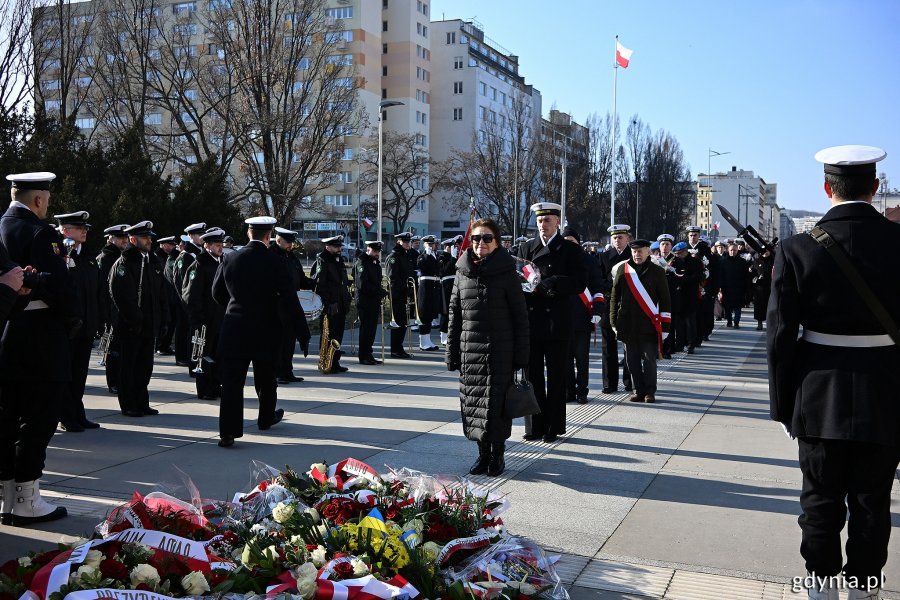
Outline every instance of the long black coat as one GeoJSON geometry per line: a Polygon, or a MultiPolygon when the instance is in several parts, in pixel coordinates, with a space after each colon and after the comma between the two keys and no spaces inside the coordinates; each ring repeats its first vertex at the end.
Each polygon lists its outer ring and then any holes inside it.
{"type": "Polygon", "coordinates": [[[752,279],[753,290],[754,320],[761,321],[766,320],[769,296],[771,292],[771,279],[774,260],[772,256],[767,257],[759,256],[754,260],[752,267],[753,281],[752,279]]]}
{"type": "Polygon", "coordinates": [[[107,243],[101,250],[96,259],[99,270],[98,292],[100,325],[98,328],[98,333],[102,333],[103,326],[115,323],[117,316],[117,312],[109,293],[109,278],[113,265],[121,255],[121,251],[113,243],[107,243]]]}
{"type": "Polygon", "coordinates": [[[586,288],[590,296],[590,307],[586,305],[580,293],[570,299],[573,331],[584,333],[594,332],[594,326],[591,320],[592,315],[602,316],[605,311],[605,307],[607,291],[605,287],[601,268],[599,262],[583,251],[581,256],[587,279],[587,284],[586,288]]]}
{"type": "Polygon", "coordinates": [[[529,361],[529,336],[528,315],[525,300],[513,258],[505,251],[499,248],[478,264],[471,250],[466,251],[457,263],[457,272],[450,303],[447,356],[448,369],[460,368],[460,399],[464,433],[469,440],[484,442],[502,442],[510,437],[512,420],[503,417],[503,407],[507,391],[512,381],[514,368],[525,368],[529,361]]]}
{"type": "Polygon", "coordinates": [[[181,298],[186,305],[190,327],[189,331],[193,332],[201,329],[204,324],[206,328],[206,338],[205,355],[216,355],[219,336],[225,313],[225,307],[215,302],[212,296],[213,280],[220,264],[210,253],[202,252],[188,269],[181,298]]]}
{"type": "Polygon", "coordinates": [[[520,247],[519,257],[534,263],[540,271],[541,283],[539,288],[527,296],[531,336],[533,340],[569,340],[572,336],[572,300],[586,288],[587,276],[580,247],[557,234],[546,247],[538,237],[520,247]]]}
{"type": "MultiPolygon", "coordinates": [[[[826,250],[805,233],[784,239],[776,250],[772,288],[767,315],[770,407],[772,419],[789,424],[796,436],[856,441],[900,447],[900,403],[896,394],[900,387],[900,350],[895,345],[864,348],[818,345],[798,338],[799,326],[820,333],[844,335],[882,335],[886,333],[826,250]]],[[[900,263],[885,257],[885,241],[900,239],[900,224],[892,223],[869,204],[850,203],[832,207],[818,223],[850,256],[853,264],[896,323],[900,323],[900,263]]]]}
{"type": "Polygon", "coordinates": [[[101,295],[108,296],[108,289],[100,287],[100,272],[96,260],[82,251],[78,253],[73,252],[71,256],[74,266],[68,270],[75,287],[76,295],[76,307],[75,312],[82,323],[76,335],[80,338],[93,338],[101,324],[99,314],[99,304],[101,295]]]}
{"type": "Polygon", "coordinates": [[[730,256],[726,255],[719,264],[720,284],[723,297],[722,303],[725,310],[743,308],[749,284],[749,265],[747,261],[739,256],[730,256]]]}
{"type": "Polygon", "coordinates": [[[129,246],[122,254],[113,266],[109,281],[110,294],[117,311],[117,320],[116,329],[146,338],[156,338],[163,323],[163,312],[168,308],[163,268],[155,254],[149,252],[145,261],[142,252],[134,246],[129,246]]]}
{"type": "Polygon", "coordinates": [[[417,290],[418,310],[420,318],[429,321],[441,313],[443,303],[441,282],[437,280],[423,280],[422,277],[440,277],[441,267],[437,256],[423,252],[418,255],[417,265],[420,276],[417,290]]]}
{"type": "Polygon", "coordinates": [[[672,313],[685,314],[697,311],[701,302],[700,291],[701,283],[704,278],[703,274],[704,268],[700,258],[693,257],[689,254],[683,258],[675,257],[670,264],[676,272],[667,274],[670,284],[674,281],[674,290],[669,286],[672,301],[672,313]]]}

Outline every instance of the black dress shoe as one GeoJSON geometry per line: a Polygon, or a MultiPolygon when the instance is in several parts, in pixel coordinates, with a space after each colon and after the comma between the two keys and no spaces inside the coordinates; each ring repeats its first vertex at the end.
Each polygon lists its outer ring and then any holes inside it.
{"type": "Polygon", "coordinates": [[[175,364],[177,365],[175,366],[186,367],[190,367],[191,365],[191,363],[190,362],[180,361],[176,360],[175,364]]]}
{"type": "Polygon", "coordinates": [[[558,440],[558,438],[557,434],[553,433],[547,433],[542,436],[542,441],[546,443],[552,443],[558,440]]]}
{"type": "Polygon", "coordinates": [[[406,359],[412,358],[412,355],[404,351],[402,352],[391,352],[391,357],[395,358],[406,359]]]}
{"type": "Polygon", "coordinates": [[[143,411],[133,410],[126,410],[121,412],[123,416],[131,417],[135,417],[135,418],[144,416],[144,412],[143,411]]]}
{"type": "Polygon", "coordinates": [[[632,385],[625,385],[623,389],[627,392],[628,391],[632,391],[633,388],[632,385]]]}
{"type": "Polygon", "coordinates": [[[171,356],[175,354],[174,350],[170,348],[162,348],[164,349],[160,349],[156,350],[156,355],[163,356],[171,356]]]}
{"type": "Polygon", "coordinates": [[[146,408],[142,411],[144,415],[150,416],[154,416],[159,414],[159,410],[151,408],[146,408]]]}
{"type": "Polygon", "coordinates": [[[344,373],[349,371],[349,368],[339,365],[337,365],[333,367],[332,371],[335,373],[344,373]]]}
{"type": "Polygon", "coordinates": [[[86,419],[79,422],[79,424],[85,429],[96,429],[100,428],[100,424],[86,419]]]}
{"type": "Polygon", "coordinates": [[[688,347],[687,352],[687,354],[694,354],[695,352],[695,351],[694,347],[688,347]]]}
{"type": "Polygon", "coordinates": [[[584,404],[588,403],[588,396],[585,394],[581,395],[578,395],[576,399],[578,404],[584,404]]]}
{"type": "Polygon", "coordinates": [[[281,378],[288,380],[290,382],[300,382],[304,381],[304,378],[295,376],[293,373],[286,373],[281,376],[281,378]]]}
{"type": "Polygon", "coordinates": [[[79,423],[71,422],[65,423],[61,422],[59,427],[63,430],[67,432],[83,432],[86,430],[79,423]]]}
{"type": "Polygon", "coordinates": [[[534,433],[528,434],[527,432],[524,436],[523,434],[523,440],[529,441],[533,441],[541,439],[544,435],[540,433],[534,433]]]}
{"type": "Polygon", "coordinates": [[[277,409],[274,414],[273,420],[269,424],[265,425],[259,424],[258,426],[259,430],[267,430],[282,420],[284,416],[284,409],[277,409]]]}
{"type": "Polygon", "coordinates": [[[378,365],[382,364],[381,361],[377,360],[373,358],[360,358],[358,363],[365,365],[378,365]]]}
{"type": "Polygon", "coordinates": [[[293,381],[283,377],[278,377],[277,379],[276,377],[276,382],[281,385],[287,385],[293,383],[293,381]]]}
{"type": "Polygon", "coordinates": [[[235,441],[234,437],[225,435],[221,435],[218,444],[219,447],[230,447],[234,445],[235,441]]]}
{"type": "Polygon", "coordinates": [[[108,387],[108,390],[110,394],[117,395],[118,393],[118,388],[116,387],[108,387]]]}
{"type": "Polygon", "coordinates": [[[205,395],[203,396],[199,396],[199,400],[214,401],[218,400],[221,398],[219,396],[209,395],[205,395]]]}
{"type": "Polygon", "coordinates": [[[605,387],[602,389],[602,393],[607,394],[617,393],[617,388],[611,387],[605,387]]]}

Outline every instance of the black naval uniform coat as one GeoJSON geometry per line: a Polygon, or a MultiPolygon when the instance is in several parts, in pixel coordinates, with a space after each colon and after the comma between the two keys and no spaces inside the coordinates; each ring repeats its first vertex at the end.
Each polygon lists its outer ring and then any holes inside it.
{"type": "Polygon", "coordinates": [[[203,356],[212,358],[216,362],[204,361],[202,367],[204,373],[196,373],[196,385],[198,397],[208,399],[218,397],[220,393],[217,352],[219,336],[225,312],[225,307],[215,302],[212,296],[212,284],[221,261],[206,252],[202,252],[188,269],[181,298],[186,305],[191,332],[202,331],[202,327],[206,325],[206,332],[203,356]]]}
{"type": "Polygon", "coordinates": [[[540,414],[526,419],[526,433],[530,435],[559,435],[565,432],[566,363],[572,331],[571,300],[586,288],[587,275],[580,246],[565,240],[558,231],[545,247],[539,236],[520,247],[519,257],[534,263],[541,275],[540,286],[533,292],[526,295],[526,300],[529,318],[530,338],[529,378],[534,387],[541,410],[540,414]],[[547,374],[545,387],[544,368],[546,363],[547,374]]]}
{"type": "Polygon", "coordinates": [[[329,332],[332,339],[342,342],[345,325],[346,316],[350,309],[352,298],[349,291],[349,283],[345,264],[340,254],[333,254],[327,250],[323,250],[317,258],[315,272],[316,292],[322,299],[324,307],[322,320],[327,313],[329,317],[329,332]]]}
{"type": "Polygon", "coordinates": [[[440,265],[440,271],[442,294],[442,299],[440,325],[440,331],[444,333],[448,333],[449,313],[449,306],[456,273],[456,260],[451,253],[444,251],[439,254],[438,258],[440,265]]]}
{"type": "Polygon", "coordinates": [[[95,335],[100,326],[99,309],[100,295],[109,296],[108,291],[100,288],[100,272],[95,258],[86,254],[82,245],[81,252],[73,251],[69,258],[70,262],[69,273],[76,290],[76,313],[82,324],[71,341],[72,357],[72,380],[69,385],[69,392],[63,402],[60,419],[63,424],[81,424],[87,420],[83,403],[83,397],[95,335]]]}
{"type": "Polygon", "coordinates": [[[112,328],[113,332],[106,359],[105,374],[108,390],[113,393],[117,390],[118,384],[120,349],[120,336],[115,336],[115,324],[117,320],[117,310],[112,300],[109,289],[109,281],[112,268],[121,255],[119,248],[111,243],[107,243],[96,257],[99,270],[98,292],[99,304],[99,317],[100,323],[97,334],[103,334],[104,328],[112,328]]]}
{"type": "Polygon", "coordinates": [[[383,300],[387,293],[382,286],[382,269],[378,259],[365,253],[358,258],[355,267],[355,296],[360,322],[359,345],[359,359],[373,359],[373,348],[380,308],[383,300]]]}
{"type": "Polygon", "coordinates": [[[443,306],[443,293],[440,280],[441,266],[436,255],[421,252],[417,259],[417,264],[419,275],[417,294],[418,306],[418,313],[422,321],[420,328],[420,333],[425,334],[430,333],[432,321],[440,314],[443,306]],[[422,279],[425,277],[430,277],[436,279],[422,279]]]}
{"type": "MultiPolygon", "coordinates": [[[[293,376],[293,360],[297,338],[310,339],[310,332],[306,318],[299,323],[294,323],[291,311],[282,308],[279,316],[282,323],[279,346],[279,355],[276,368],[276,373],[279,378],[290,380],[293,376]],[[294,327],[299,327],[300,331],[295,331],[294,327]]],[[[307,276],[299,257],[292,251],[284,250],[273,241],[269,246],[269,250],[285,261],[292,286],[295,291],[304,290],[314,290],[315,282],[307,276]]]]}
{"type": "MultiPolygon", "coordinates": [[[[226,308],[218,346],[218,356],[221,361],[220,375],[222,386],[219,429],[222,436],[241,437],[243,433],[243,390],[249,365],[253,364],[255,385],[260,401],[258,424],[267,428],[274,420],[277,397],[275,365],[278,346],[269,342],[282,325],[279,316],[281,308],[292,317],[295,332],[302,330],[299,324],[305,317],[287,270],[285,262],[268,250],[265,244],[258,240],[251,240],[243,249],[225,255],[213,281],[213,298],[226,308]]],[[[304,352],[308,351],[308,339],[298,339],[304,352]]]]}
{"type": "MultiPolygon", "coordinates": [[[[871,336],[887,334],[826,249],[805,233],[784,239],[776,250],[772,288],[767,315],[770,407],[771,418],[786,424],[798,440],[803,485],[800,500],[803,513],[798,521],[802,531],[801,551],[808,571],[818,576],[843,575],[864,582],[870,577],[878,579],[887,560],[887,547],[891,529],[890,494],[900,456],[900,404],[896,395],[900,385],[900,348],[893,344],[874,347],[852,347],[838,338],[828,345],[798,338],[799,330],[842,336],[871,336]],[[845,525],[848,506],[850,511],[846,563],[842,558],[840,533],[845,525]]],[[[833,206],[817,223],[848,253],[852,264],[896,323],[900,323],[900,263],[885,258],[884,242],[900,238],[900,225],[889,221],[867,202],[852,202],[833,206]]]]}
{"type": "Polygon", "coordinates": [[[71,356],[69,334],[78,324],[73,312],[74,292],[65,262],[62,240],[58,232],[25,206],[11,205],[0,219],[0,242],[6,247],[10,261],[24,268],[29,264],[44,275],[45,284],[17,302],[15,311],[9,318],[0,341],[0,478],[6,480],[31,481],[41,477],[48,444],[56,428],[62,396],[71,377],[71,356]],[[44,302],[48,308],[40,308],[31,302],[44,302]]]}
{"type": "Polygon", "coordinates": [[[162,325],[162,315],[167,305],[163,268],[155,254],[149,253],[145,256],[137,247],[129,246],[113,266],[109,282],[110,294],[118,312],[115,333],[120,343],[120,366],[118,396],[121,410],[125,413],[146,413],[150,410],[148,386],[152,375],[155,339],[162,325]]]}
{"type": "MultiPolygon", "coordinates": [[[[614,274],[613,269],[615,265],[631,258],[631,250],[627,245],[622,252],[618,252],[613,246],[599,254],[599,260],[604,280],[604,293],[607,299],[603,307],[603,312],[601,320],[602,344],[602,364],[604,383],[604,388],[613,390],[617,389],[619,380],[619,364],[617,339],[609,317],[609,298],[612,288],[614,274]]],[[[626,388],[630,390],[631,382],[629,369],[626,362],[622,369],[622,378],[626,388]]]]}
{"type": "Polygon", "coordinates": [[[396,244],[387,260],[388,277],[390,282],[390,294],[393,320],[401,327],[391,330],[391,353],[404,354],[403,345],[408,322],[407,301],[411,292],[407,282],[410,277],[415,278],[415,271],[407,253],[400,244],[396,244]]]}
{"type": "Polygon", "coordinates": [[[184,282],[187,271],[203,250],[191,242],[187,242],[183,251],[179,253],[171,269],[171,281],[173,285],[178,299],[176,303],[174,337],[176,362],[189,363],[191,350],[190,339],[192,334],[188,320],[187,311],[181,297],[183,292],[184,282]]]}

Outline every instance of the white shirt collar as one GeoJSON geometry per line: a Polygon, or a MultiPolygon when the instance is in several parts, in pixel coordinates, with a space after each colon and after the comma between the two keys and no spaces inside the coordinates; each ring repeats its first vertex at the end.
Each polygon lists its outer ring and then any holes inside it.
{"type": "Polygon", "coordinates": [[[544,241],[543,237],[539,236],[540,239],[542,243],[545,247],[549,245],[558,234],[558,229],[554,234],[549,240],[544,241]]]}

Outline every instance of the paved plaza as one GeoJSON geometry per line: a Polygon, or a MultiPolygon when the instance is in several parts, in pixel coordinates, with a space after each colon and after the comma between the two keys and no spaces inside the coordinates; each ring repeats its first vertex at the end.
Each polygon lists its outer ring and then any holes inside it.
{"type": "MultiPolygon", "coordinates": [[[[804,574],[798,525],[800,476],[796,446],[768,416],[764,334],[751,326],[737,330],[720,327],[695,355],[661,362],[657,404],[629,404],[626,393],[600,395],[599,345],[592,349],[591,403],[569,406],[567,435],[554,444],[521,441],[524,425],[517,420],[508,446],[507,470],[501,478],[473,477],[476,483],[497,489],[512,501],[512,509],[503,516],[510,532],[528,536],[562,558],[557,567],[574,600],[593,598],[765,599],[806,597],[791,591],[791,579],[804,574]]],[[[36,528],[0,527],[0,561],[88,534],[114,505],[129,498],[133,491],[149,492],[158,484],[179,484],[176,466],[190,476],[204,498],[228,498],[249,487],[251,460],[306,470],[310,463],[356,457],[378,470],[404,466],[432,473],[465,474],[477,450],[462,434],[457,393],[457,373],[447,373],[441,353],[416,352],[415,361],[388,360],[386,366],[363,366],[348,358],[349,375],[318,375],[313,357],[296,360],[295,372],[307,381],[279,388],[279,406],[286,410],[285,420],[265,433],[256,430],[256,400],[251,385],[246,388],[245,435],[229,450],[217,447],[218,403],[196,400],[193,383],[171,357],[157,360],[151,387],[151,402],[162,414],[136,420],[120,416],[116,398],[107,393],[103,373],[92,365],[85,402],[89,417],[103,428],[78,434],[58,433],[51,442],[42,488],[48,497],[68,508],[71,517],[36,528]]],[[[900,483],[893,490],[893,532],[884,598],[900,598],[900,483]]]]}

